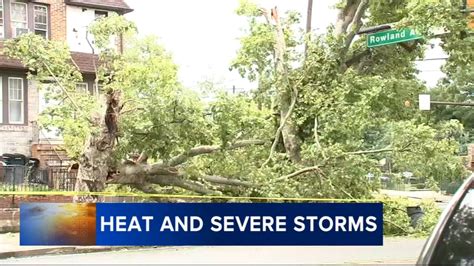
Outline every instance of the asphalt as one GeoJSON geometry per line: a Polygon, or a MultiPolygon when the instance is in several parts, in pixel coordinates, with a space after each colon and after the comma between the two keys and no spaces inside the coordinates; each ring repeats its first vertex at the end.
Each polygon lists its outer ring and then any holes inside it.
{"type": "MultiPolygon", "coordinates": [[[[100,246],[21,246],[19,243],[19,233],[4,233],[0,235],[0,260],[8,258],[14,258],[27,257],[47,255],[54,254],[73,254],[88,253],[97,252],[112,251],[123,250],[136,249],[139,247],[124,247],[116,246],[118,247],[100,246]]],[[[0,265],[2,264],[0,261],[0,265]]]]}
{"type": "Polygon", "coordinates": [[[265,246],[251,247],[234,246],[214,247],[164,247],[134,250],[90,253],[85,254],[51,255],[0,260],[0,264],[91,264],[169,264],[173,263],[182,264],[194,263],[207,264],[276,264],[330,264],[334,263],[341,264],[414,264],[426,239],[404,238],[384,238],[384,246],[345,246],[341,247],[333,246],[287,246],[269,247],[265,246]]]}

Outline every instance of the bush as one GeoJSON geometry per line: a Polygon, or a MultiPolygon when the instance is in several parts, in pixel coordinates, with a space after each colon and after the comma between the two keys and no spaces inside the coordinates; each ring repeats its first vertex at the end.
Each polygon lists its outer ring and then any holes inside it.
{"type": "Polygon", "coordinates": [[[420,184],[416,184],[415,187],[417,189],[425,189],[426,187],[424,183],[418,183],[420,184]]]}
{"type": "Polygon", "coordinates": [[[418,204],[421,208],[424,214],[415,227],[412,226],[411,219],[407,213],[407,207],[415,205],[410,200],[401,198],[399,199],[385,197],[381,200],[384,205],[384,235],[389,236],[426,236],[430,234],[438,221],[441,212],[440,208],[436,206],[435,202],[431,201],[423,201],[418,204]]]}

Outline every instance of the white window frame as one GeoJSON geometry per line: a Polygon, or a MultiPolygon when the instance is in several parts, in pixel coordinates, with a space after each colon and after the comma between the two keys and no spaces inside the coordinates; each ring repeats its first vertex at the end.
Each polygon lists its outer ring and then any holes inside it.
{"type": "Polygon", "coordinates": [[[100,93],[103,89],[103,85],[102,84],[98,84],[98,87],[97,85],[94,81],[93,88],[93,95],[100,95],[100,93]]]}
{"type": "Polygon", "coordinates": [[[24,108],[25,102],[25,94],[24,79],[20,77],[8,77],[8,116],[9,124],[24,124],[24,120],[25,112],[24,108]],[[10,81],[13,80],[20,80],[21,88],[21,100],[14,100],[10,99],[10,81]],[[12,121],[11,116],[11,102],[14,102],[12,101],[21,102],[20,109],[20,121],[12,121]]]}
{"type": "Polygon", "coordinates": [[[48,6],[42,5],[34,5],[33,8],[33,27],[36,35],[36,31],[45,31],[46,33],[46,39],[48,39],[49,33],[49,20],[48,15],[49,13],[48,6]],[[45,9],[46,24],[45,22],[44,25],[46,26],[46,30],[44,29],[37,29],[36,26],[38,24],[44,24],[42,23],[37,23],[35,19],[36,17],[36,7],[40,7],[45,9]]]}
{"type": "Polygon", "coordinates": [[[25,23],[26,23],[26,28],[27,32],[29,32],[28,21],[28,7],[27,3],[21,2],[16,2],[12,1],[10,4],[10,20],[12,30],[12,34],[13,38],[18,37],[16,33],[16,27],[14,30],[13,27],[14,22],[25,23]],[[16,4],[23,5],[25,6],[26,18],[26,20],[24,21],[17,21],[13,20],[12,16],[12,12],[11,10],[13,10],[12,6],[16,4]]]}
{"type": "Polygon", "coordinates": [[[85,92],[90,93],[89,90],[88,83],[86,82],[79,82],[77,83],[76,84],[76,90],[80,92],[85,92]],[[85,85],[85,91],[82,90],[82,89],[83,88],[79,89],[78,85],[85,85]]]}
{"type": "Polygon", "coordinates": [[[5,37],[5,27],[4,10],[5,10],[4,7],[4,1],[2,0],[0,0],[1,8],[0,8],[2,15],[1,17],[2,23],[0,27],[1,27],[0,33],[1,35],[0,34],[0,39],[4,39],[5,37]]]}

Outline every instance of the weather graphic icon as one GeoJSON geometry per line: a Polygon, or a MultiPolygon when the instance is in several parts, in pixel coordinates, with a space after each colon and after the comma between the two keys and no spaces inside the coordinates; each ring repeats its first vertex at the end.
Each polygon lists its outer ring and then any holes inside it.
{"type": "Polygon", "coordinates": [[[25,203],[20,205],[20,245],[95,245],[96,241],[96,208],[95,204],[52,203],[25,203]]]}

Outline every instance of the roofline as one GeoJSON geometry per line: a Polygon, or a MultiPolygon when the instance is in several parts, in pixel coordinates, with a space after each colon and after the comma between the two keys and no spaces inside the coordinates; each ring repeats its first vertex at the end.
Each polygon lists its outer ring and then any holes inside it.
{"type": "Polygon", "coordinates": [[[124,14],[129,13],[133,11],[133,9],[129,8],[114,7],[110,6],[93,4],[87,3],[78,3],[72,2],[69,0],[65,0],[65,3],[68,5],[80,7],[86,7],[100,9],[105,10],[116,11],[120,13],[120,14],[124,14]]]}
{"type": "Polygon", "coordinates": [[[1,62],[0,64],[0,71],[4,71],[9,72],[7,71],[16,72],[24,72],[26,74],[28,73],[29,69],[25,67],[15,66],[1,65],[1,62]]]}
{"type": "MultiPolygon", "coordinates": [[[[7,71],[16,72],[22,72],[26,74],[29,72],[36,73],[34,72],[33,72],[25,66],[5,65],[2,61],[4,60],[0,59],[0,71],[4,71],[9,72],[7,71]]],[[[87,71],[79,69],[77,70],[83,75],[89,75],[94,76],[97,74],[93,71],[87,71]]],[[[76,65],[77,65],[73,59],[71,56],[71,60],[73,60],[76,65]]]]}
{"type": "MultiPolygon", "coordinates": [[[[32,71],[26,67],[6,66],[4,66],[0,64],[0,71],[11,72],[20,72],[25,73],[25,76],[28,72],[37,73],[32,71]]],[[[96,73],[91,71],[87,71],[79,70],[77,71],[83,75],[86,75],[95,76],[96,73]]]]}

